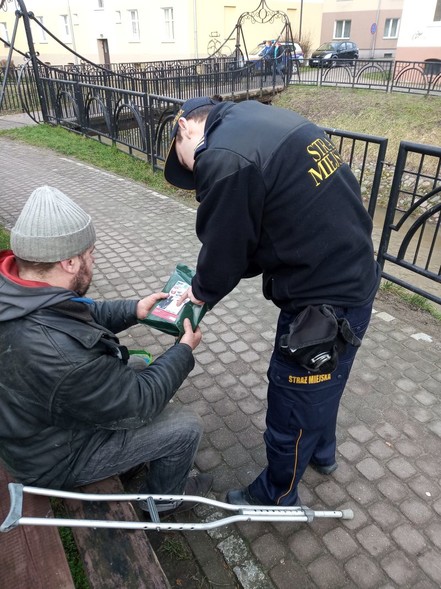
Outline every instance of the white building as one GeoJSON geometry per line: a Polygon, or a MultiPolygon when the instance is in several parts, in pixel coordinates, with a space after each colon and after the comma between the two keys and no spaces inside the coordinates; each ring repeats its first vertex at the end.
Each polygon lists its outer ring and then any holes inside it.
{"type": "Polygon", "coordinates": [[[400,35],[398,40],[396,57],[400,60],[422,61],[428,59],[441,59],[441,0],[425,0],[418,2],[414,0],[404,0],[403,13],[400,31],[400,35]]]}
{"type": "MultiPolygon", "coordinates": [[[[280,11],[287,15],[295,38],[301,33],[314,47],[319,43],[321,18],[322,0],[268,0],[270,6],[257,0],[239,0],[226,2],[217,0],[132,0],[124,2],[117,0],[57,0],[53,2],[46,0],[23,0],[27,9],[35,15],[32,30],[36,50],[40,55],[40,60],[54,64],[64,64],[77,61],[74,56],[65,52],[35,21],[40,22],[53,34],[75,51],[91,61],[101,63],[141,62],[168,59],[184,59],[207,56],[230,38],[224,53],[233,52],[237,41],[235,27],[240,16],[247,12],[252,13],[243,19],[243,32],[248,51],[266,38],[277,38],[283,27],[283,20],[277,14],[263,22],[265,15],[269,17],[280,11]],[[252,12],[259,8],[258,13],[252,12]]],[[[0,12],[0,36],[7,40],[11,38],[15,20],[14,13],[18,0],[4,0],[7,12],[0,12]]],[[[24,52],[28,51],[22,24],[15,45],[24,52]]],[[[8,48],[0,46],[0,60],[6,57],[8,48]]]]}

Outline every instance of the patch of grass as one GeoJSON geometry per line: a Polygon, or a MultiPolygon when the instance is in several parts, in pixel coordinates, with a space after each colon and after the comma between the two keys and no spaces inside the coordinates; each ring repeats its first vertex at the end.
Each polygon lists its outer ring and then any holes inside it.
{"type": "Polygon", "coordinates": [[[412,307],[426,312],[439,321],[441,321],[441,312],[434,307],[429,300],[417,294],[411,292],[397,284],[387,281],[381,281],[380,289],[384,291],[391,292],[395,294],[405,301],[412,307]]]}
{"type": "Polygon", "coordinates": [[[9,249],[10,245],[9,234],[9,232],[4,229],[0,226],[0,250],[9,249]]]}
{"type": "Polygon", "coordinates": [[[441,131],[441,102],[439,97],[406,94],[397,92],[391,93],[369,90],[326,87],[317,88],[310,86],[291,86],[273,100],[273,104],[296,111],[320,125],[348,131],[388,137],[388,156],[394,163],[397,154],[400,141],[405,140],[434,145],[438,145],[441,131]]]}
{"type": "Polygon", "coordinates": [[[193,558],[193,556],[191,552],[187,546],[180,539],[175,537],[176,538],[167,538],[161,545],[158,551],[165,554],[169,557],[180,560],[189,560],[193,558]]]}
{"type": "MultiPolygon", "coordinates": [[[[76,589],[91,589],[89,582],[85,573],[82,561],[73,536],[72,529],[67,527],[58,528],[60,536],[65,552],[74,583],[76,589]]],[[[60,518],[68,516],[65,507],[60,499],[53,498],[51,501],[51,505],[55,516],[60,518]]]]}

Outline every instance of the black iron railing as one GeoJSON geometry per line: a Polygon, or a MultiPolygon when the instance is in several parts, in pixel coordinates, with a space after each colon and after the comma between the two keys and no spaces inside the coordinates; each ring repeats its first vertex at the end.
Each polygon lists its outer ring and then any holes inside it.
{"type": "Polygon", "coordinates": [[[400,146],[378,254],[378,259],[383,271],[383,277],[441,305],[441,147],[422,145],[402,141],[400,146]],[[415,286],[412,282],[413,272],[425,278],[428,285],[437,283],[438,287],[427,289],[415,286]]]}
{"type": "Polygon", "coordinates": [[[364,134],[338,130],[324,127],[324,131],[333,141],[339,150],[343,158],[351,167],[361,186],[363,199],[367,204],[369,214],[373,219],[377,202],[382,174],[388,142],[387,138],[364,134]]]}
{"type": "Polygon", "coordinates": [[[325,60],[317,67],[309,67],[306,60],[300,69],[298,77],[291,78],[290,84],[304,84],[311,85],[361,88],[389,92],[403,92],[419,94],[441,96],[441,61],[431,60],[419,62],[368,59],[342,60],[325,60]]]}
{"type": "MultiPolygon", "coordinates": [[[[46,121],[66,128],[72,131],[120,145],[130,153],[143,157],[156,169],[162,169],[170,139],[171,126],[176,113],[186,97],[168,97],[158,92],[147,92],[147,81],[124,77],[127,88],[113,87],[102,82],[114,80],[109,73],[102,74],[97,83],[78,81],[85,78],[76,72],[61,79],[50,70],[50,76],[40,78],[40,85],[46,106],[46,121]]],[[[441,303],[440,289],[441,247],[441,148],[419,145],[403,142],[400,147],[378,255],[384,277],[436,302],[441,303]],[[427,287],[416,287],[411,279],[415,273],[427,280],[427,287]]],[[[331,137],[354,172],[360,184],[366,207],[373,218],[380,188],[387,139],[335,129],[325,128],[325,132],[331,137]]],[[[40,113],[31,110],[38,101],[37,87],[33,82],[34,69],[30,71],[19,91],[26,109],[39,121],[43,120],[40,113]]],[[[190,75],[188,85],[178,78],[168,78],[165,88],[169,88],[170,81],[181,85],[181,94],[195,95],[196,81],[190,75]]],[[[90,73],[86,74],[96,80],[98,75],[90,73]]],[[[212,81],[211,89],[217,84],[212,81]]]]}
{"type": "MultiPolygon", "coordinates": [[[[337,60],[331,64],[324,62],[318,67],[309,67],[296,61],[291,64],[290,70],[281,75],[274,63],[265,69],[260,61],[246,63],[231,56],[209,58],[197,60],[179,60],[136,63],[111,64],[105,67],[89,63],[71,64],[63,66],[53,66],[40,62],[38,68],[43,77],[63,79],[136,91],[152,93],[184,99],[196,94],[221,94],[228,97],[243,94],[247,97],[252,93],[259,92],[273,93],[282,89],[287,84],[297,84],[359,88],[388,92],[402,92],[441,96],[441,61],[409,62],[386,60],[354,60],[347,62],[337,60]]],[[[4,87],[2,110],[6,112],[22,109],[18,94],[18,81],[21,76],[24,84],[28,83],[28,77],[35,78],[35,72],[21,66],[11,69],[5,82],[4,77],[5,72],[0,69],[0,86],[4,87]]]]}

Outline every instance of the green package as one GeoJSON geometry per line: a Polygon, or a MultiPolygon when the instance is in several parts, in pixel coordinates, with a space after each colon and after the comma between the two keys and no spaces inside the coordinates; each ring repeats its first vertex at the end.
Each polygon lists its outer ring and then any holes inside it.
{"type": "Polygon", "coordinates": [[[184,319],[189,318],[194,331],[208,309],[208,304],[197,305],[188,300],[178,307],[177,302],[181,296],[189,287],[192,279],[195,273],[184,264],[178,264],[163,289],[163,292],[169,293],[168,297],[157,302],[146,317],[138,322],[144,323],[158,330],[176,337],[180,337],[184,333],[184,329],[183,325],[184,319]]]}

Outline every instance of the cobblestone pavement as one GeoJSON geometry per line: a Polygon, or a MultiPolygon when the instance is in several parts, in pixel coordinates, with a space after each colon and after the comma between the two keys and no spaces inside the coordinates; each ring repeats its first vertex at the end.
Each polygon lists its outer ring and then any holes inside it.
{"type": "MultiPolygon", "coordinates": [[[[432,589],[441,587],[441,334],[430,337],[416,325],[408,324],[405,314],[386,313],[378,300],[368,333],[359,353],[340,407],[338,437],[338,470],[328,478],[308,469],[299,490],[304,504],[314,509],[353,509],[353,520],[316,519],[311,523],[242,523],[208,532],[189,532],[193,545],[203,545],[203,566],[210,576],[211,563],[219,553],[235,576],[237,585],[246,589],[304,589],[395,588],[432,589]]],[[[90,295],[97,298],[138,297],[161,289],[178,261],[194,267],[199,247],[194,231],[195,211],[139,184],[47,151],[0,138],[3,161],[1,173],[0,221],[11,227],[24,203],[34,188],[45,183],[61,188],[93,216],[98,236],[95,277],[90,295]]],[[[192,407],[204,418],[205,433],[195,466],[215,476],[214,497],[222,500],[227,489],[251,482],[266,463],[262,435],[265,427],[266,371],[272,347],[277,310],[261,296],[259,279],[245,280],[203,319],[203,342],[196,351],[196,367],[177,395],[177,401],[192,407]]],[[[145,348],[157,356],[174,342],[172,338],[140,324],[121,336],[128,347],[145,348]]],[[[199,508],[199,518],[214,518],[209,508],[199,508]]]]}

